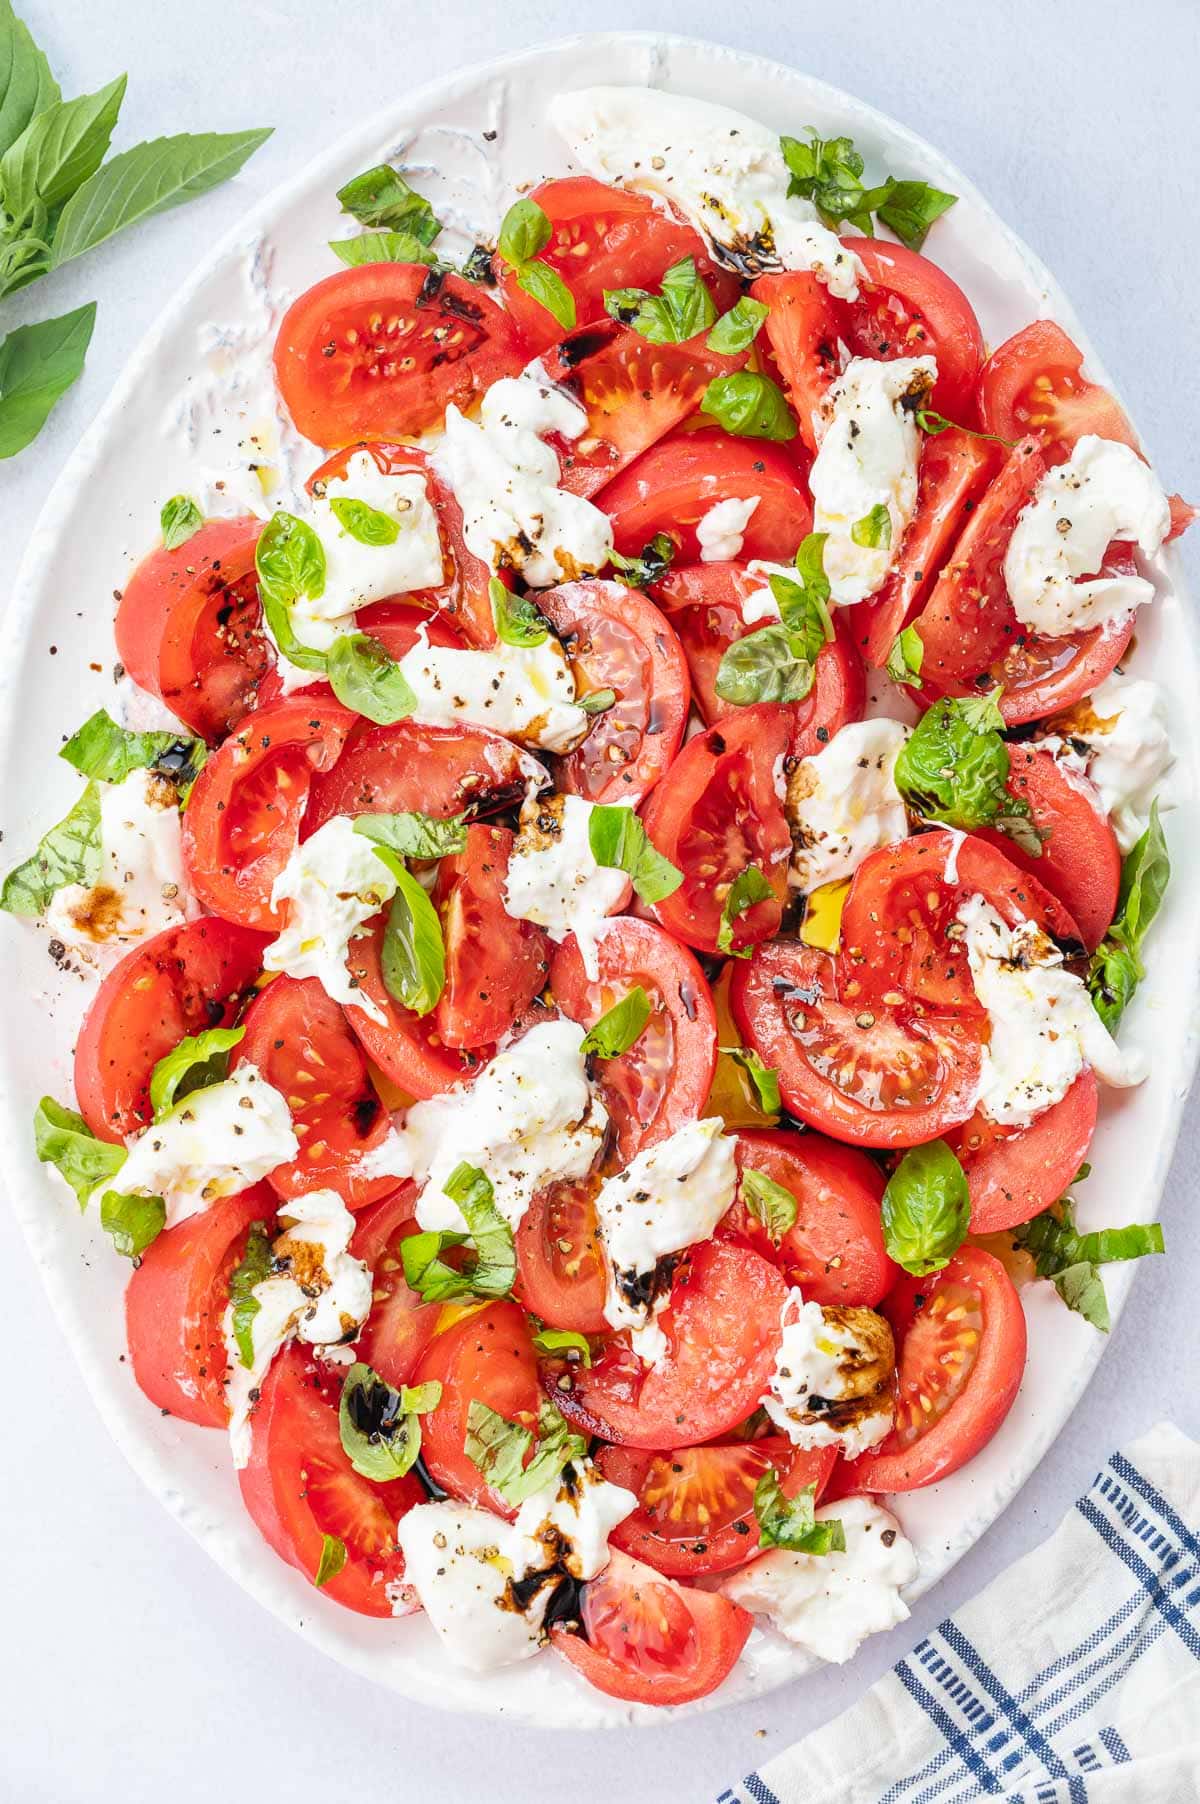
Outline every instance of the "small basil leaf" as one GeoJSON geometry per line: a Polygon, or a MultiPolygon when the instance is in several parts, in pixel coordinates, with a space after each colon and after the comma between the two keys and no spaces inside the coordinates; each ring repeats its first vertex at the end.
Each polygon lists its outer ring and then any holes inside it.
{"type": "Polygon", "coordinates": [[[600,1017],[581,1043],[581,1052],[608,1059],[621,1056],[641,1037],[653,1011],[649,996],[641,985],[637,985],[600,1017]]]}
{"type": "Polygon", "coordinates": [[[502,221],[498,241],[498,253],[503,260],[515,269],[537,257],[549,242],[552,232],[551,222],[542,208],[531,199],[521,198],[509,208],[502,221]]]}
{"type": "Polygon", "coordinates": [[[193,537],[204,524],[204,515],[192,496],[180,494],[168,500],[163,506],[160,513],[160,523],[164,547],[168,551],[177,549],[193,537]]]}
{"type": "Polygon", "coordinates": [[[241,1042],[247,1032],[244,1027],[210,1029],[181,1040],[173,1050],[157,1061],[151,1074],[149,1092],[154,1121],[161,1120],[183,1096],[224,1080],[228,1071],[228,1053],[241,1042]]]}
{"type": "Polygon", "coordinates": [[[578,706],[588,715],[598,715],[608,711],[616,704],[617,699],[616,692],[611,689],[599,689],[577,696],[576,701],[578,706]]]}
{"type": "Polygon", "coordinates": [[[774,892],[768,880],[757,866],[750,865],[737,875],[730,885],[724,901],[717,937],[718,950],[727,955],[740,958],[750,958],[754,946],[735,948],[733,938],[736,922],[758,903],[773,899],[774,892]]]}
{"type": "Polygon", "coordinates": [[[166,1208],[162,1197],[106,1191],[101,1198],[100,1219],[102,1228],[112,1239],[117,1252],[132,1260],[137,1261],[163,1230],[166,1220],[166,1208]]]}
{"type": "Polygon", "coordinates": [[[0,892],[0,909],[22,917],[37,918],[44,914],[57,890],[75,883],[91,886],[100,873],[101,859],[100,792],[97,784],[91,781],[68,814],[45,834],[33,854],[7,874],[0,892]]]}
{"type": "Polygon", "coordinates": [[[892,524],[890,512],[884,504],[876,504],[866,515],[852,524],[850,537],[854,543],[865,548],[877,549],[890,547],[892,540],[892,524]]]}
{"type": "Polygon", "coordinates": [[[321,1588],[338,1576],[345,1566],[347,1558],[347,1551],[344,1541],[333,1535],[323,1534],[322,1550],[313,1582],[316,1588],[321,1588]]]}
{"type": "Polygon", "coordinates": [[[406,1237],[400,1245],[406,1284],[427,1301],[447,1301],[466,1296],[508,1296],[517,1272],[512,1228],[496,1206],[491,1183],[480,1169],[464,1163],[455,1168],[442,1189],[456,1203],[467,1225],[468,1235],[449,1231],[429,1231],[406,1237]],[[449,1265],[440,1255],[447,1250],[468,1245],[473,1242],[473,1257],[461,1271],[449,1265]]]}
{"type": "Polygon", "coordinates": [[[517,273],[518,287],[548,311],[565,332],[571,332],[577,324],[576,304],[573,296],[563,280],[549,264],[538,259],[521,266],[517,273]]]}
{"type": "Polygon", "coordinates": [[[502,642],[520,648],[533,648],[545,642],[550,634],[549,625],[530,597],[516,595],[494,576],[490,582],[489,592],[497,634],[502,642]]]}
{"type": "Polygon", "coordinates": [[[591,1367],[591,1348],[586,1336],[577,1331],[543,1328],[532,1335],[534,1350],[543,1357],[550,1358],[575,1356],[584,1367],[591,1367]]]}
{"type": "Polygon", "coordinates": [[[291,662],[304,669],[325,672],[327,663],[326,654],[309,647],[297,638],[291,616],[296,603],[302,599],[317,600],[324,594],[327,575],[325,552],[320,539],[311,524],[281,509],[266,523],[256,546],[256,566],[261,600],[269,631],[280,651],[291,662]]]}
{"type": "Polygon", "coordinates": [[[614,579],[628,587],[643,588],[661,580],[669,569],[677,553],[677,547],[673,539],[666,532],[658,532],[649,542],[638,557],[626,557],[613,550],[610,555],[614,579]]]}
{"type": "Polygon", "coordinates": [[[887,673],[895,682],[915,688],[922,688],[920,673],[923,661],[924,647],[919,633],[915,625],[904,628],[893,642],[885,666],[887,673]]]}
{"type": "Polygon", "coordinates": [[[686,257],[669,268],[663,276],[661,293],[657,296],[640,289],[605,290],[603,298],[605,309],[611,317],[632,328],[649,342],[659,344],[686,342],[713,324],[717,316],[715,304],[691,257],[686,257]]]}
{"type": "Polygon", "coordinates": [[[207,759],[207,748],[202,740],[183,738],[169,731],[136,732],[119,726],[103,708],[91,716],[62,747],[58,755],[84,776],[115,784],[123,782],[135,769],[150,769],[175,784],[182,794],[188,790],[207,759]]]}
{"type": "Polygon", "coordinates": [[[804,699],[812,688],[815,672],[802,636],[792,633],[782,622],[759,628],[732,642],[722,655],[715,680],[716,693],[722,699],[739,707],[763,702],[790,703],[804,699]]]}
{"type": "Polygon", "coordinates": [[[926,435],[937,436],[948,430],[954,430],[968,437],[994,442],[1011,449],[1017,441],[969,428],[952,421],[942,414],[930,408],[918,408],[914,414],[918,426],[926,435]]]}
{"type": "Polygon", "coordinates": [[[332,512],[345,532],[358,542],[370,547],[381,548],[396,543],[400,532],[399,521],[365,502],[352,497],[338,496],[331,499],[329,504],[332,512]]]}
{"type": "Polygon", "coordinates": [[[55,404],[81,375],[95,322],[96,303],[89,303],[65,315],[13,329],[0,343],[0,459],[11,457],[26,447],[39,434],[55,404]]]}
{"type": "Polygon", "coordinates": [[[346,266],[355,267],[378,262],[435,264],[438,260],[422,241],[408,232],[386,231],[369,231],[348,239],[329,241],[329,248],[346,266]]]}
{"type": "Polygon", "coordinates": [[[923,1275],[943,1269],[962,1243],[970,1221],[970,1196],[966,1177],[959,1160],[944,1141],[939,1140],[908,1150],[889,1179],[882,1201],[882,1223],[886,1248],[891,1258],[910,1274],[923,1275]]]}
{"type": "Polygon", "coordinates": [[[797,1215],[797,1200],[791,1191],[757,1169],[744,1167],[741,1174],[741,1194],[751,1215],[761,1223],[771,1241],[778,1245],[786,1233],[794,1226],[797,1215]]]}
{"type": "Polygon", "coordinates": [[[445,985],[445,950],[440,918],[428,895],[399,859],[384,846],[375,843],[376,853],[393,873],[397,886],[389,911],[380,954],[382,978],[389,995],[419,1016],[427,1015],[436,1007],[445,985]]]}
{"type": "Polygon", "coordinates": [[[75,1193],[81,1207],[85,1207],[96,1188],[119,1171],[127,1158],[126,1148],[97,1139],[81,1115],[46,1096],[40,1100],[34,1115],[35,1156],[43,1163],[53,1164],[75,1193]]]}
{"type": "Polygon", "coordinates": [[[411,236],[423,246],[431,245],[441,232],[441,226],[429,201],[413,189],[398,171],[387,163],[373,167],[354,178],[337,191],[337,199],[344,210],[368,227],[384,228],[411,236]]]}
{"type": "Polygon", "coordinates": [[[931,225],[956,203],[957,197],[923,182],[914,180],[895,180],[891,184],[886,201],[876,209],[878,218],[891,229],[904,245],[915,251],[921,250],[931,225]]]}
{"type": "Polygon", "coordinates": [[[733,1059],[747,1075],[752,1084],[763,1112],[772,1115],[778,1115],[783,1109],[777,1071],[765,1065],[757,1053],[749,1048],[741,1046],[721,1046],[719,1051],[733,1059]]]}
{"type": "Polygon", "coordinates": [[[551,1404],[541,1405],[536,1451],[526,1465],[526,1457],[534,1443],[530,1430],[510,1421],[478,1399],[469,1404],[464,1449],[488,1484],[515,1508],[555,1480],[567,1464],[585,1458],[588,1442],[573,1432],[551,1404]]]}
{"type": "Polygon", "coordinates": [[[253,1322],[262,1305],[254,1293],[255,1287],[271,1276],[273,1262],[272,1245],[263,1221],[255,1221],[250,1227],[241,1259],[231,1274],[229,1282],[229,1299],[232,1329],[240,1360],[247,1370],[254,1365],[253,1322]]]}
{"type": "Polygon", "coordinates": [[[965,698],[945,697],[934,703],[916,726],[897,757],[894,782],[908,806],[922,818],[968,832],[995,822],[999,815],[1028,815],[1028,804],[1007,791],[1010,766],[1009,751],[1001,733],[1003,720],[996,702],[994,694],[965,698]]]}
{"type": "Polygon", "coordinates": [[[1145,973],[1141,952],[1145,936],[1161,907],[1170,878],[1170,861],[1156,801],[1152,806],[1148,827],[1123,861],[1116,916],[1092,957],[1087,982],[1094,1006],[1110,1032],[1114,1031],[1145,973]]]}
{"type": "Polygon", "coordinates": [[[783,392],[770,378],[760,373],[742,371],[714,378],[709,383],[700,404],[700,412],[714,418],[728,434],[785,443],[795,437],[798,429],[783,392]]]}
{"type": "MultiPolygon", "coordinates": [[[[782,622],[791,634],[798,650],[814,665],[825,645],[833,640],[835,633],[828,601],[828,585],[821,566],[820,581],[802,577],[798,580],[772,573],[768,578],[770,591],[780,611],[782,622]]],[[[820,549],[816,555],[822,558],[826,535],[810,535],[820,540],[820,549]]]]}
{"type": "Polygon", "coordinates": [[[354,831],[404,858],[432,859],[464,851],[467,844],[466,816],[461,814],[445,818],[432,816],[417,812],[402,812],[394,814],[369,814],[356,816],[353,823],[354,831]]]}
{"type": "Polygon", "coordinates": [[[776,1470],[772,1467],[763,1473],[754,1490],[754,1510],[759,1528],[759,1546],[775,1546],[816,1556],[845,1551],[844,1525],[837,1519],[815,1520],[815,1485],[805,1486],[793,1499],[784,1495],[776,1470]]]}
{"type": "Polygon", "coordinates": [[[593,856],[599,865],[622,870],[629,876],[636,892],[642,901],[649,903],[661,901],[675,892],[683,881],[682,873],[658,852],[649,839],[643,824],[629,807],[598,804],[593,806],[589,819],[589,844],[593,856]]]}
{"type": "Polygon", "coordinates": [[[384,1483],[405,1475],[413,1467],[422,1446],[420,1416],[439,1405],[443,1388],[437,1380],[414,1387],[393,1388],[368,1365],[358,1361],[347,1371],[339,1406],[339,1430],[342,1447],[357,1473],[373,1481],[384,1483]]]}
{"type": "Polygon", "coordinates": [[[326,671],[335,696],[340,702],[376,724],[388,725],[412,715],[416,708],[417,698],[400,664],[394,660],[379,641],[362,632],[338,634],[326,657],[326,671]]]}
{"type": "Polygon", "coordinates": [[[768,305],[743,295],[733,307],[718,319],[708,334],[706,341],[707,349],[721,355],[736,355],[748,349],[760,330],[769,312],[768,305]]]}

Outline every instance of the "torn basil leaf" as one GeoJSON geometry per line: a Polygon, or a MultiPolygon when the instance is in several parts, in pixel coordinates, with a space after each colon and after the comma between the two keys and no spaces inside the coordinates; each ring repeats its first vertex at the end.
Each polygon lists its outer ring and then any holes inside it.
{"type": "Polygon", "coordinates": [[[716,305],[691,256],[669,267],[663,276],[661,292],[657,295],[635,288],[603,291],[605,311],[615,320],[634,329],[640,336],[655,344],[684,343],[715,323],[717,316],[716,305]]]}
{"type": "Polygon", "coordinates": [[[325,552],[320,539],[311,524],[281,509],[270,517],[256,546],[256,564],[261,602],[269,631],[282,655],[301,669],[326,672],[326,654],[305,644],[296,636],[291,613],[300,599],[317,600],[324,594],[327,575],[325,552]]]}
{"type": "Polygon", "coordinates": [[[413,715],[417,705],[417,698],[399,662],[393,659],[380,642],[364,632],[338,634],[325,657],[326,673],[335,696],[342,704],[378,725],[389,725],[413,715]]]}
{"type": "Polygon", "coordinates": [[[368,231],[348,239],[329,241],[329,249],[348,267],[357,267],[377,262],[420,263],[430,266],[438,263],[436,256],[423,242],[409,232],[389,231],[368,231]]]}
{"type": "Polygon", "coordinates": [[[174,1049],[155,1063],[150,1079],[149,1094],[155,1122],[161,1120],[183,1096],[224,1080],[228,1074],[229,1054],[245,1037],[246,1027],[213,1028],[182,1039],[174,1049]]]}
{"type": "Polygon", "coordinates": [[[102,856],[100,808],[100,789],[91,781],[67,815],[44,835],[33,854],[7,874],[0,892],[0,908],[12,914],[29,918],[42,917],[57,891],[71,884],[93,885],[99,876],[102,856]]]}
{"type": "Polygon", "coordinates": [[[912,811],[926,820],[969,832],[997,822],[998,817],[1028,817],[1028,803],[1007,790],[1011,756],[1002,735],[1004,723],[997,702],[999,688],[989,694],[968,698],[944,697],[933,704],[915,727],[897,757],[894,776],[899,793],[912,811]]]}
{"type": "Polygon", "coordinates": [[[422,1232],[405,1238],[400,1245],[406,1283],[427,1302],[444,1302],[468,1296],[498,1297],[509,1295],[517,1271],[512,1229],[495,1204],[493,1188],[484,1171],[464,1163],[457,1166],[443,1186],[444,1193],[456,1203],[467,1225],[467,1234],[447,1230],[422,1232]],[[471,1253],[460,1271],[440,1257],[444,1251],[470,1245],[471,1253]]]}
{"type": "Polygon", "coordinates": [[[625,557],[614,550],[609,554],[615,580],[629,587],[642,588],[662,580],[677,555],[677,547],[674,540],[666,532],[658,532],[644,547],[638,557],[625,557]]]}
{"type": "Polygon", "coordinates": [[[263,1221],[255,1221],[250,1227],[241,1259],[230,1275],[229,1286],[229,1302],[231,1309],[231,1323],[240,1361],[247,1370],[254,1365],[253,1322],[262,1305],[254,1294],[255,1287],[271,1276],[273,1264],[272,1244],[263,1221]]]}
{"type": "Polygon", "coordinates": [[[465,851],[467,843],[466,815],[462,814],[444,818],[416,812],[400,812],[395,814],[366,814],[355,816],[353,823],[354,831],[404,858],[433,859],[465,851]]]}
{"type": "Polygon", "coordinates": [[[887,674],[897,683],[919,688],[923,687],[920,677],[924,651],[923,643],[915,625],[903,629],[893,642],[885,666],[887,674]]]}
{"type": "Polygon", "coordinates": [[[715,681],[715,691],[720,698],[739,707],[762,703],[791,703],[800,701],[809,694],[816,676],[803,635],[794,633],[782,622],[763,626],[735,640],[727,647],[720,660],[715,681]]]}
{"type": "Polygon", "coordinates": [[[380,953],[381,974],[389,996],[420,1017],[428,1014],[436,1007],[445,985],[445,949],[440,917],[425,890],[391,849],[376,842],[373,849],[395,878],[397,887],[391,903],[380,953]]]}
{"type": "Polygon", "coordinates": [[[545,642],[550,635],[549,624],[530,597],[517,595],[506,587],[497,577],[490,580],[490,597],[497,634],[502,642],[520,648],[533,648],[545,642]]]}
{"type": "Polygon", "coordinates": [[[810,1484],[799,1491],[793,1499],[784,1494],[775,1468],[768,1468],[756,1485],[754,1493],[754,1511],[759,1529],[759,1546],[779,1547],[816,1556],[845,1551],[844,1525],[837,1519],[817,1520],[815,1514],[815,1485],[810,1484]]]}
{"type": "Polygon", "coordinates": [[[576,703],[587,715],[599,715],[608,711],[615,705],[618,698],[614,689],[602,688],[577,696],[576,703]]]}
{"type": "Polygon", "coordinates": [[[338,1576],[345,1566],[347,1558],[347,1550],[344,1542],[338,1537],[324,1533],[322,1544],[322,1550],[313,1582],[316,1588],[321,1588],[338,1576]]]}
{"type": "Polygon", "coordinates": [[[181,494],[173,497],[164,504],[159,515],[164,547],[168,552],[177,549],[193,537],[204,524],[204,516],[199,506],[191,496],[181,494]]]}
{"type": "Polygon", "coordinates": [[[409,235],[425,247],[432,244],[441,232],[441,226],[429,201],[415,191],[398,171],[388,164],[380,164],[358,175],[337,191],[337,198],[343,209],[364,225],[409,235]]]}
{"type": "Polygon", "coordinates": [[[890,547],[892,540],[892,523],[889,509],[883,504],[877,504],[852,525],[850,535],[853,542],[860,547],[872,549],[885,549],[890,547]]]}
{"type": "Polygon", "coordinates": [[[770,1240],[777,1245],[794,1225],[797,1217],[797,1200],[790,1190],[755,1168],[743,1167],[740,1180],[741,1195],[751,1216],[762,1225],[770,1240]]]}
{"type": "Polygon", "coordinates": [[[909,1274],[924,1275],[943,1269],[961,1245],[967,1233],[970,1216],[970,1199],[967,1178],[957,1157],[945,1141],[937,1140],[908,1150],[887,1182],[881,1208],[884,1239],[889,1256],[909,1274]]]}
{"type": "Polygon", "coordinates": [[[408,1474],[419,1455],[421,1443],[421,1415],[437,1407],[442,1395],[442,1384],[435,1380],[412,1387],[405,1385],[396,1390],[366,1363],[356,1362],[347,1371],[339,1406],[339,1428],[341,1445],[355,1471],[374,1482],[385,1483],[408,1474]]]}
{"type": "Polygon", "coordinates": [[[166,1220],[166,1207],[162,1197],[106,1191],[101,1197],[100,1218],[102,1228],[112,1239],[117,1252],[132,1260],[137,1261],[163,1230],[166,1220]]]}
{"type": "Polygon", "coordinates": [[[189,789],[207,759],[207,748],[201,739],[181,736],[169,731],[134,731],[119,726],[103,708],[95,712],[62,747],[58,755],[84,776],[115,784],[122,782],[136,769],[149,769],[175,784],[182,795],[189,789]]]}
{"type": "Polygon", "coordinates": [[[733,307],[718,319],[708,334],[706,341],[707,349],[721,355],[737,355],[749,348],[766,320],[769,310],[767,305],[748,296],[742,296],[733,307]]]}
{"type": "Polygon", "coordinates": [[[75,1193],[82,1209],[96,1189],[120,1170],[127,1158],[126,1147],[98,1139],[80,1114],[45,1095],[37,1105],[34,1118],[34,1138],[36,1155],[40,1162],[53,1164],[75,1193]]]}
{"type": "Polygon", "coordinates": [[[587,1033],[581,1045],[581,1052],[607,1059],[616,1058],[628,1050],[642,1035],[653,1011],[650,998],[642,985],[637,985],[601,1016],[587,1033]]]}
{"type": "Polygon", "coordinates": [[[512,1422],[478,1399],[470,1401],[464,1449],[490,1487],[515,1508],[556,1480],[566,1465],[586,1457],[587,1441],[572,1430],[549,1402],[540,1405],[537,1446],[527,1464],[526,1457],[535,1441],[529,1429],[512,1422]]]}
{"type": "Polygon", "coordinates": [[[1164,900],[1172,869],[1156,800],[1152,805],[1148,827],[1123,861],[1116,916],[1091,959],[1087,981],[1093,1004],[1108,1031],[1113,1033],[1146,971],[1141,956],[1143,941],[1164,900]]]}
{"type": "Polygon", "coordinates": [[[713,418],[728,434],[777,442],[789,441],[796,436],[798,428],[782,390],[767,376],[758,372],[742,371],[713,378],[709,383],[700,402],[700,411],[713,418]]]}
{"type": "Polygon", "coordinates": [[[1081,1233],[1075,1228],[1073,1206],[1068,1198],[1013,1230],[1014,1245],[1031,1253],[1039,1277],[1050,1280],[1067,1306],[1081,1315],[1103,1333],[1111,1326],[1107,1300],[1098,1266],[1164,1253],[1165,1247],[1161,1224],[1132,1224],[1126,1227],[1081,1233]]]}
{"type": "Polygon", "coordinates": [[[749,1078],[764,1114],[778,1115],[782,1109],[782,1104],[777,1071],[766,1066],[757,1053],[750,1048],[742,1046],[721,1046],[718,1051],[733,1059],[749,1078]]]}
{"type": "Polygon", "coordinates": [[[591,1348],[586,1336],[577,1331],[556,1329],[544,1327],[533,1334],[533,1345],[536,1352],[545,1358],[575,1358],[586,1367],[591,1366],[591,1348]]]}
{"type": "Polygon", "coordinates": [[[646,903],[655,903],[673,894],[683,881],[682,873],[655,849],[642,822],[631,808],[616,805],[596,804],[592,808],[588,823],[590,849],[597,863],[601,866],[623,870],[629,877],[638,896],[646,903]]]}
{"type": "Polygon", "coordinates": [[[733,943],[734,928],[740,917],[760,902],[772,900],[775,893],[767,879],[757,866],[749,865],[730,884],[723,906],[717,937],[717,947],[723,954],[739,958],[750,958],[754,946],[735,947],[733,943]]]}

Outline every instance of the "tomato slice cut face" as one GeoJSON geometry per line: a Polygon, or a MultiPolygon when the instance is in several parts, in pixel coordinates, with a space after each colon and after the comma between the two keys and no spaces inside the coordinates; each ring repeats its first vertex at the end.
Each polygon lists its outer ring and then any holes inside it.
{"type": "Polygon", "coordinates": [[[419,1231],[414,1218],[417,1188],[410,1183],[359,1216],[349,1251],[372,1269],[372,1308],[356,1342],[356,1355],[396,1389],[411,1382],[415,1366],[436,1332],[443,1305],[425,1302],[405,1281],[401,1249],[403,1240],[419,1231]]]}
{"type": "Polygon", "coordinates": [[[414,1383],[438,1380],[442,1386],[441,1402],[422,1419],[422,1458],[435,1481],[453,1496],[510,1518],[516,1513],[500,1494],[492,1490],[464,1449],[471,1401],[481,1401],[510,1421],[535,1431],[539,1406],[538,1371],[525,1315],[513,1301],[502,1301],[471,1310],[434,1337],[417,1364],[414,1383]]]}
{"type": "Polygon", "coordinates": [[[635,1447],[688,1446],[728,1433],[751,1412],[767,1385],[780,1339],[780,1313],[787,1289],[775,1268],[746,1248],[710,1241],[698,1246],[676,1276],[668,1306],[657,1319],[668,1339],[668,1352],[657,1366],[646,1368],[621,1337],[613,1339],[590,1369],[567,1372],[560,1362],[543,1364],[543,1384],[558,1408],[581,1431],[635,1447]],[[568,1376],[571,1388],[564,1389],[560,1381],[568,1376]]]}
{"type": "Polygon", "coordinates": [[[493,1047],[459,1048],[448,1046],[439,1032],[436,1014],[419,1017],[392,997],[384,982],[381,952],[388,918],[385,912],[376,918],[363,935],[350,941],[347,963],[352,983],[385,1017],[382,1022],[354,1004],[345,1010],[347,1021],[367,1055],[400,1090],[415,1098],[426,1099],[474,1076],[491,1055],[493,1047]]]}
{"type": "Polygon", "coordinates": [[[976,1112],[966,1124],[946,1135],[966,1173],[971,1201],[971,1232],[989,1234],[1016,1226],[1051,1206],[1071,1185],[1085,1159],[1096,1125],[1099,1097],[1097,1080],[1090,1068],[1083,1069],[1065,1096],[1024,1127],[1005,1127],[976,1112]]]}
{"type": "Polygon", "coordinates": [[[600,1179],[594,1176],[577,1181],[560,1180],[536,1194],[516,1230],[515,1243],[518,1265],[516,1293],[525,1308],[553,1328],[571,1330],[589,1335],[609,1332],[604,1306],[607,1292],[607,1269],[594,1201],[600,1179]]]}
{"type": "Polygon", "coordinates": [[[450,403],[466,409],[497,379],[518,373],[526,359],[512,321],[478,285],[420,264],[376,263],[339,271],[306,290],[285,314],[274,349],[275,373],[281,396],[299,433],[319,445],[334,449],[368,438],[404,438],[441,427],[450,403]]]}
{"type": "Polygon", "coordinates": [[[509,915],[504,905],[506,873],[515,836],[506,828],[477,824],[468,827],[466,850],[441,860],[435,892],[442,923],[445,951],[445,986],[434,1012],[437,1033],[446,1046],[456,1049],[489,1048],[503,1036],[544,986],[549,968],[549,939],[542,928],[509,915]]]}
{"type": "Polygon", "coordinates": [[[854,355],[887,359],[934,356],[937,364],[937,379],[930,404],[946,417],[962,425],[973,425],[976,386],[984,356],[983,331],[965,292],[934,262],[902,245],[861,238],[843,238],[843,245],[858,256],[867,274],[855,303],[835,303],[842,318],[842,335],[854,355]]]}
{"type": "Polygon", "coordinates": [[[334,816],[418,811],[444,818],[464,811],[473,817],[519,803],[531,782],[542,788],[549,782],[543,766],[502,736],[487,729],[466,726],[434,727],[403,720],[389,726],[357,727],[337,765],[315,781],[304,823],[305,839],[334,816]]]}
{"type": "Polygon", "coordinates": [[[911,1491],[945,1478],[972,1458],[997,1431],[1016,1398],[1026,1360],[1026,1320],[1016,1289],[1000,1261],[979,1247],[963,1246],[942,1271],[930,1277],[905,1280],[886,1307],[897,1341],[896,1422],[886,1441],[847,1467],[858,1489],[874,1492],[911,1491]]]}
{"type": "Polygon", "coordinates": [[[980,378],[979,407],[984,429],[1009,440],[1032,434],[1039,438],[1055,461],[1067,456],[1080,436],[1093,434],[1140,449],[1136,434],[1122,408],[1107,390],[1082,376],[1083,354],[1062,329],[1051,320],[1039,320],[1024,328],[998,346],[984,365],[980,378]]]}
{"type": "Polygon", "coordinates": [[[764,441],[730,437],[716,428],[679,432],[663,439],[604,489],[597,502],[612,518],[615,548],[623,555],[636,556],[659,531],[668,534],[677,545],[677,563],[689,564],[701,561],[696,526],[719,501],[756,499],[757,504],[744,529],[740,558],[789,563],[812,525],[812,506],[800,467],[784,448],[764,441]]]}
{"type": "Polygon", "coordinates": [[[895,1007],[846,999],[834,959],[798,941],[776,940],[758,949],[751,962],[735,971],[730,997],[739,1030],[764,1063],[777,1071],[783,1100],[791,1114],[835,1138],[870,1147],[908,1147],[932,1140],[973,1113],[981,1072],[981,1027],[977,1018],[917,1011],[903,1001],[895,1007]]]}

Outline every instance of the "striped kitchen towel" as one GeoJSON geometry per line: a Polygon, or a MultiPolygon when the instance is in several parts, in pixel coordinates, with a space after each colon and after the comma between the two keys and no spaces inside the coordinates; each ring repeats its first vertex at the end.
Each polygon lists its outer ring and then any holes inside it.
{"type": "Polygon", "coordinates": [[[1166,1423],[1109,1461],[1052,1537],[1015,1564],[922,1642],[854,1707],[721,1795],[718,1804],[970,1804],[993,1797],[1005,1804],[1200,1804],[1200,1447],[1166,1423]]]}

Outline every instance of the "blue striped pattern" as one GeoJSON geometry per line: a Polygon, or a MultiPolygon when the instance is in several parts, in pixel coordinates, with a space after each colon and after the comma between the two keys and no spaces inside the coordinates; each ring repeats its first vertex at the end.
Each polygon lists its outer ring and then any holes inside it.
{"type": "MultiPolygon", "coordinates": [[[[1166,1635],[1200,1663],[1200,1541],[1156,1487],[1124,1455],[1116,1453],[1075,1508],[1117,1566],[1096,1591],[1110,1603],[1115,1594],[1123,1599],[1075,1646],[1013,1692],[951,1617],[895,1666],[895,1677],[932,1726],[931,1751],[919,1768],[893,1779],[877,1804],[976,1804],[991,1796],[1015,1804],[1089,1804],[1088,1778],[1130,1762],[1129,1752],[1115,1727],[1103,1724],[1105,1701],[1135,1664],[1166,1635]]],[[[757,1773],[721,1794],[717,1804],[779,1804],[776,1795],[757,1773]]],[[[799,1804],[804,1793],[788,1790],[799,1804]]]]}

